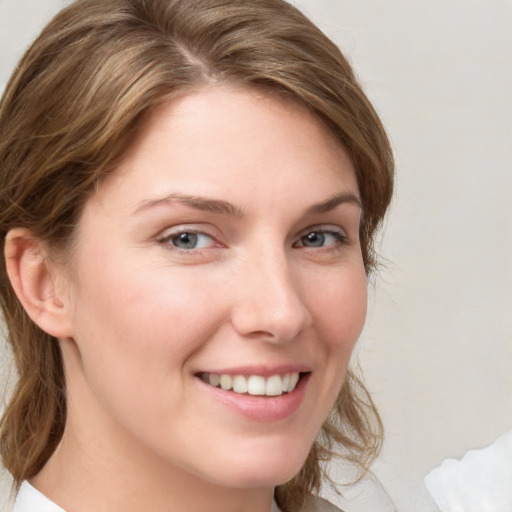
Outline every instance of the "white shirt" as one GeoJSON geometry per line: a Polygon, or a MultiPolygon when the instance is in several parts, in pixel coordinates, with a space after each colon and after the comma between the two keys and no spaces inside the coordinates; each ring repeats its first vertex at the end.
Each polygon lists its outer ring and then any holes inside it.
{"type": "Polygon", "coordinates": [[[469,451],[461,460],[451,459],[444,460],[441,465],[430,472],[425,478],[426,485],[442,512],[512,512],[512,429],[502,435],[490,446],[483,449],[469,451]]]}
{"type": "MultiPolygon", "coordinates": [[[[16,499],[13,512],[67,512],[54,503],[28,483],[24,481],[21,486],[16,499]]],[[[328,502],[318,497],[311,497],[302,509],[312,512],[342,512],[340,509],[328,502]]],[[[282,512],[274,500],[270,512],[282,512]]]]}
{"type": "MultiPolygon", "coordinates": [[[[64,512],[66,511],[54,503],[27,482],[25,480],[21,486],[16,499],[13,512],[64,512]]],[[[274,500],[273,502],[271,512],[281,512],[274,500]]]]}
{"type": "Polygon", "coordinates": [[[25,480],[21,486],[16,499],[13,512],[64,512],[66,511],[51,501],[27,482],[25,480]]]}

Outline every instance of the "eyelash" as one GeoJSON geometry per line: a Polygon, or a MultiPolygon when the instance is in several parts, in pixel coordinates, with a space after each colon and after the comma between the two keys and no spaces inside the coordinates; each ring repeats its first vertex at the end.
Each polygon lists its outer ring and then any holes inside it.
{"type": "Polygon", "coordinates": [[[162,237],[157,240],[160,244],[167,246],[172,250],[175,250],[181,253],[185,254],[189,254],[203,250],[208,249],[215,245],[220,246],[220,244],[216,244],[214,238],[210,235],[201,231],[192,229],[188,230],[184,229],[166,235],[162,237]],[[195,247],[187,249],[182,248],[178,247],[172,243],[173,239],[177,239],[179,237],[185,235],[200,237],[201,236],[208,237],[212,242],[211,246],[199,247],[195,247]]]}
{"type": "MultiPolygon", "coordinates": [[[[308,246],[304,245],[303,240],[307,237],[311,235],[319,235],[326,236],[324,235],[333,236],[336,247],[348,245],[349,239],[347,235],[343,231],[339,230],[330,229],[322,228],[312,228],[305,234],[299,237],[299,242],[294,243],[294,247],[304,247],[308,248],[308,246]],[[300,245],[297,244],[300,243],[300,245]]],[[[331,247],[328,245],[323,245],[318,248],[331,247]]],[[[309,247],[313,249],[316,247],[309,247]]]]}
{"type": "MultiPolygon", "coordinates": [[[[161,237],[157,239],[158,243],[165,246],[169,249],[187,255],[196,254],[216,246],[222,248],[222,244],[216,243],[214,237],[202,231],[191,229],[183,229],[161,237]],[[207,237],[211,242],[202,247],[181,248],[176,246],[172,241],[177,238],[186,235],[196,237],[207,237]]],[[[349,237],[341,230],[330,229],[319,227],[317,228],[311,228],[297,239],[299,240],[292,245],[296,248],[303,248],[315,250],[321,249],[333,251],[349,244],[349,237]],[[324,244],[317,246],[309,246],[304,244],[304,240],[310,235],[315,235],[318,237],[332,236],[334,240],[333,244],[324,244]]],[[[325,237],[322,241],[325,242],[325,237]]]]}

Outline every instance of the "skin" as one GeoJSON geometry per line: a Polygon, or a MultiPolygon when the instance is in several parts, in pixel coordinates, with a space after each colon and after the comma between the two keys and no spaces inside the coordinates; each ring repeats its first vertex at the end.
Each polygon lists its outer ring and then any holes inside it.
{"type": "Polygon", "coordinates": [[[303,108],[268,93],[217,85],[195,91],[160,108],[144,122],[136,141],[117,169],[87,201],[69,263],[64,268],[32,255],[36,253],[26,234],[10,235],[12,281],[36,279],[37,283],[23,285],[27,295],[32,289],[46,300],[32,317],[61,341],[66,372],[69,408],[64,440],[32,484],[62,507],[74,511],[269,511],[274,487],[292,478],[302,466],[310,448],[341,387],[354,345],[362,329],[366,312],[366,280],[358,235],[361,211],[357,184],[350,159],[322,125],[303,108]],[[299,405],[286,417],[271,421],[250,418],[214,398],[197,374],[251,365],[264,372],[285,365],[302,368],[308,375],[299,405]],[[178,233],[200,233],[197,248],[179,248],[178,233]],[[210,212],[203,202],[182,201],[184,195],[221,201],[220,212],[210,212]],[[39,270],[28,272],[27,264],[39,270]]]}

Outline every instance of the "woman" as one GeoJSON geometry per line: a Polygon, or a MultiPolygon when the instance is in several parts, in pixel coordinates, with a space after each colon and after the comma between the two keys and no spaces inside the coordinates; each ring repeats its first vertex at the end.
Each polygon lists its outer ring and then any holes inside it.
{"type": "Polygon", "coordinates": [[[46,28],[22,60],[6,90],[0,110],[1,227],[4,244],[1,288],[2,306],[20,379],[1,422],[2,458],[20,490],[16,510],[47,510],[240,510],[269,511],[273,503],[284,511],[323,509],[329,505],[313,497],[320,485],[323,464],[336,452],[366,468],[380,447],[380,422],[369,396],[347,369],[351,352],[363,326],[366,308],[366,279],[374,266],[372,242],[388,206],[392,189],[392,156],[384,130],[340,51],[296,9],[280,0],[78,0],[62,11],[46,28]]]}

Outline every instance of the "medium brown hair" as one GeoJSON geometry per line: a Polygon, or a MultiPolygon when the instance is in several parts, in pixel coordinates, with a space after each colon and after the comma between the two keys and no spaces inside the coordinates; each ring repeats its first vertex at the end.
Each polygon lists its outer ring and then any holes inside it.
{"type": "MultiPolygon", "coordinates": [[[[364,211],[360,234],[363,257],[367,274],[375,265],[373,242],[391,199],[393,180],[393,162],[389,143],[380,121],[339,49],[299,11],[283,0],[77,0],[58,14],[47,26],[22,59],[8,84],[0,105],[0,237],[3,242],[10,228],[25,227],[55,250],[69,249],[86,197],[116,165],[128,147],[144,114],[194,87],[219,82],[263,89],[300,103],[316,116],[349,154],[355,170],[364,211]]],[[[0,424],[1,457],[17,484],[37,474],[57,447],[63,433],[66,417],[66,399],[64,370],[58,340],[42,331],[29,319],[12,290],[3,260],[0,271],[0,298],[18,375],[17,383],[0,424]]],[[[335,452],[366,467],[380,448],[382,426],[374,406],[362,383],[349,372],[330,417],[326,420],[302,470],[293,480],[277,489],[275,498],[285,511],[297,510],[307,494],[319,489],[324,464],[335,452]]]]}

